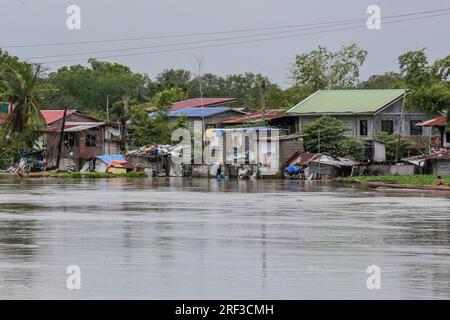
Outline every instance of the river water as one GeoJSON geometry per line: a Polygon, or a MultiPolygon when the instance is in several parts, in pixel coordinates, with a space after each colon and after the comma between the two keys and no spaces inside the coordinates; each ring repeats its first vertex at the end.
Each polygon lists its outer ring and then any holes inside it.
{"type": "Polygon", "coordinates": [[[32,180],[0,176],[0,299],[290,299],[395,299],[450,298],[450,194],[424,191],[370,190],[359,186],[314,182],[284,181],[218,181],[203,179],[132,179],[84,180],[53,178],[32,180]],[[67,289],[67,266],[79,266],[81,290],[67,289]],[[381,289],[369,290],[366,283],[369,276],[366,269],[373,264],[379,267],[381,289]]]}

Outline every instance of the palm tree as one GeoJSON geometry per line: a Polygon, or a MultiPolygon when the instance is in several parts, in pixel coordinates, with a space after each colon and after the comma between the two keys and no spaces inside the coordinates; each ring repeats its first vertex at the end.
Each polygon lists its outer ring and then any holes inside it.
{"type": "Polygon", "coordinates": [[[3,128],[3,135],[13,135],[17,133],[21,133],[27,128],[35,129],[41,126],[45,123],[39,108],[35,104],[35,93],[39,74],[41,70],[41,66],[34,66],[24,63],[20,63],[12,67],[8,67],[2,70],[0,74],[0,85],[3,90],[2,98],[7,100],[12,106],[12,110],[3,128]]]}

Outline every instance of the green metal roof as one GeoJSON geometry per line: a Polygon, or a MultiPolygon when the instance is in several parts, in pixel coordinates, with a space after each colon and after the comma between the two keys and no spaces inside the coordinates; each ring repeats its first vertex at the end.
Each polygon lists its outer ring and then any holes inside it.
{"type": "Polygon", "coordinates": [[[307,98],[286,112],[289,113],[307,114],[314,113],[373,113],[388,105],[402,96],[406,90],[400,89],[360,90],[356,89],[354,90],[320,90],[307,98]]]}

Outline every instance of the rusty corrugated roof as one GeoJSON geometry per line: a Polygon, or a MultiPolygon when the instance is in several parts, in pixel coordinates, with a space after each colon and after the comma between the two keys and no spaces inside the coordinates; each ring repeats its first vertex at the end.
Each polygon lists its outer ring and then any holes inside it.
{"type": "Polygon", "coordinates": [[[441,116],[436,118],[422,122],[417,124],[417,126],[446,126],[447,124],[447,117],[445,116],[441,116]]]}
{"type": "MultiPolygon", "coordinates": [[[[263,117],[261,110],[260,112],[256,112],[252,114],[229,118],[223,120],[218,123],[222,124],[236,124],[249,123],[253,122],[262,121],[263,117]]],[[[281,111],[279,110],[266,110],[264,113],[264,119],[267,120],[277,119],[278,118],[289,117],[289,115],[287,115],[281,111]]]]}
{"type": "Polygon", "coordinates": [[[287,162],[289,163],[287,164],[295,164],[301,166],[305,166],[309,165],[309,163],[318,158],[321,156],[319,153],[310,153],[308,152],[299,154],[298,152],[292,156],[287,162]]]}
{"type": "Polygon", "coordinates": [[[202,98],[204,99],[199,98],[195,98],[193,99],[192,99],[181,101],[174,103],[171,107],[171,111],[175,111],[187,108],[196,108],[204,106],[204,107],[221,106],[226,104],[230,104],[235,102],[239,100],[236,98],[202,98]]]}

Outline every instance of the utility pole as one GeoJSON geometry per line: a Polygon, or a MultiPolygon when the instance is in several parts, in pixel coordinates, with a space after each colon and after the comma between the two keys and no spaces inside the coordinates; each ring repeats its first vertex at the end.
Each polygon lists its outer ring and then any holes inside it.
{"type": "Polygon", "coordinates": [[[122,117],[121,124],[121,150],[122,154],[126,154],[126,141],[127,129],[126,124],[127,126],[127,120],[130,114],[130,110],[131,96],[127,96],[129,95],[123,97],[123,106],[124,110],[123,112],[124,116],[122,117]]]}
{"type": "Polygon", "coordinates": [[[202,77],[202,67],[204,63],[204,58],[202,57],[196,57],[197,56],[194,57],[197,62],[198,66],[198,71],[199,87],[201,104],[202,112],[202,162],[203,164],[204,157],[203,150],[204,152],[205,142],[204,136],[205,132],[205,127],[204,106],[203,96],[202,77]]]}
{"type": "Polygon", "coordinates": [[[267,86],[266,79],[263,79],[261,83],[261,107],[262,117],[261,117],[263,124],[265,121],[265,116],[266,102],[266,98],[267,86]]]}
{"type": "Polygon", "coordinates": [[[319,125],[318,132],[318,147],[319,159],[318,163],[319,171],[319,175],[321,181],[321,164],[320,160],[321,156],[321,132],[320,127],[319,125]]]}
{"type": "Polygon", "coordinates": [[[110,121],[109,112],[109,95],[107,95],[106,98],[106,109],[107,125],[105,128],[105,143],[107,139],[108,140],[107,142],[108,149],[107,151],[109,156],[110,154],[110,147],[111,143],[110,139],[110,135],[108,131],[110,121]]]}
{"type": "Polygon", "coordinates": [[[406,88],[403,95],[403,97],[401,110],[400,125],[399,132],[396,147],[396,160],[399,161],[401,160],[400,153],[400,149],[402,133],[403,132],[404,120],[405,103],[406,97],[406,88]]]}
{"type": "Polygon", "coordinates": [[[57,160],[56,169],[59,170],[60,163],[62,151],[63,142],[64,138],[64,133],[66,120],[67,112],[67,107],[65,107],[63,117],[59,143],[58,150],[57,160]]]}

